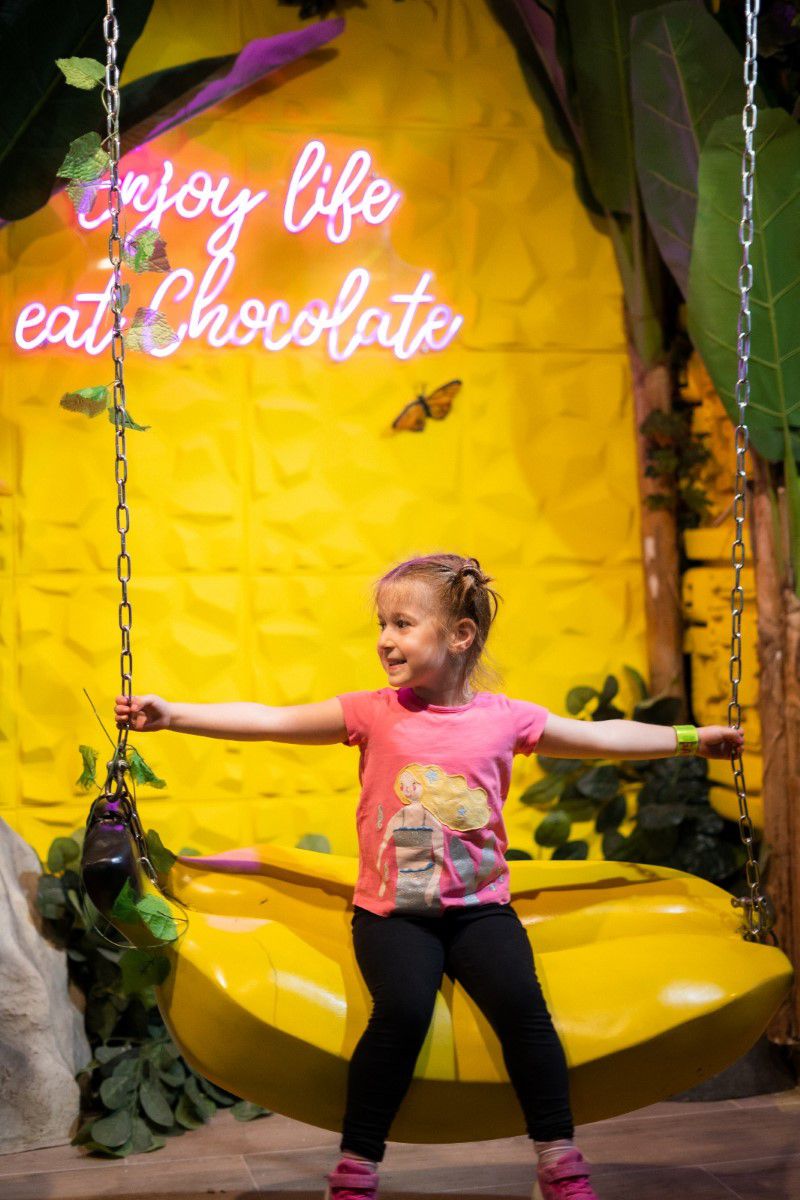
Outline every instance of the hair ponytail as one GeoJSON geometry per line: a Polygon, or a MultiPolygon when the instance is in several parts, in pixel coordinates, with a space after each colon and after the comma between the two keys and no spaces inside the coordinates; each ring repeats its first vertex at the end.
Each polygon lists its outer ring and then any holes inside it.
{"type": "Polygon", "coordinates": [[[463,656],[462,683],[487,690],[497,689],[501,683],[500,676],[486,649],[490,629],[499,609],[500,595],[490,586],[495,580],[484,572],[476,558],[446,553],[440,553],[409,559],[395,566],[378,580],[375,586],[375,600],[377,604],[380,591],[386,586],[419,580],[427,583],[431,587],[444,629],[449,630],[466,617],[476,625],[475,638],[463,656]]]}

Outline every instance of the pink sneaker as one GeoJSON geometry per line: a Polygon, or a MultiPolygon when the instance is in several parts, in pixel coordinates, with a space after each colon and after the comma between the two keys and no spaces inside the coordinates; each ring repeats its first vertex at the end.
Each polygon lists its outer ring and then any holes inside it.
{"type": "Polygon", "coordinates": [[[341,1159],[336,1168],[326,1177],[328,1185],[326,1189],[324,1200],[378,1200],[378,1171],[370,1164],[345,1157],[341,1159]]]}
{"type": "Polygon", "coordinates": [[[571,1149],[555,1161],[538,1167],[538,1181],[534,1188],[532,1200],[599,1200],[589,1181],[589,1166],[578,1149],[571,1149]]]}

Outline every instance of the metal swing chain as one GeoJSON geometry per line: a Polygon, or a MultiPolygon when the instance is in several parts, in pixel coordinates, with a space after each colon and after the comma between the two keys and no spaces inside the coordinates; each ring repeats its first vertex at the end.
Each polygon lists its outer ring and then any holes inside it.
{"type": "MultiPolygon", "coordinates": [[[[126,442],[127,413],[124,374],[125,343],[122,331],[123,298],[121,276],[123,240],[120,230],[122,207],[119,183],[120,142],[119,123],[120,102],[117,51],[119,28],[114,9],[114,0],[106,0],[106,13],[101,27],[106,45],[106,67],[101,96],[106,115],[106,144],[109,160],[110,175],[108,197],[110,224],[108,255],[112,270],[109,304],[113,320],[111,353],[114,365],[113,404],[115,439],[115,479],[117,487],[116,526],[120,541],[117,563],[117,575],[121,590],[118,619],[121,636],[120,668],[121,694],[129,700],[132,696],[132,661],[131,642],[132,610],[127,589],[131,578],[131,560],[127,548],[127,537],[130,527],[130,514],[127,501],[128,468],[126,442]]],[[[143,865],[153,882],[157,882],[157,874],[148,856],[147,843],[125,777],[127,769],[126,753],[129,728],[128,724],[120,729],[114,755],[109,765],[104,795],[110,794],[113,785],[115,799],[134,836],[143,865]]]]}
{"type": "MultiPolygon", "coordinates": [[[[754,141],[757,118],[755,91],[757,76],[757,21],[761,0],[745,0],[746,38],[744,69],[746,97],[742,118],[745,143],[742,160],[742,204],[738,235],[743,253],[738,275],[740,305],[737,332],[738,372],[735,394],[739,412],[735,435],[736,462],[734,507],[735,533],[732,549],[734,583],[731,593],[731,650],[729,664],[731,699],[728,705],[728,725],[739,729],[741,721],[739,690],[742,676],[741,633],[744,593],[741,581],[745,558],[744,532],[747,487],[746,454],[749,444],[747,409],[750,397],[749,365],[751,326],[750,297],[753,279],[750,251],[753,239],[753,202],[756,159],[754,141]]],[[[761,941],[772,926],[774,918],[769,900],[762,889],[759,865],[754,853],[754,829],[749,813],[742,755],[741,751],[732,751],[731,761],[740,814],[738,821],[740,836],[747,854],[746,875],[750,897],[735,898],[732,903],[743,910],[748,929],[745,937],[749,940],[761,941]]]]}
{"type": "MultiPolygon", "coordinates": [[[[121,599],[119,607],[119,625],[121,632],[120,674],[122,694],[129,700],[132,694],[132,658],[130,642],[132,611],[128,596],[128,586],[131,576],[131,562],[126,542],[130,521],[126,490],[128,473],[126,450],[126,402],[124,378],[125,345],[122,330],[122,291],[121,276],[122,240],[119,230],[121,203],[118,174],[120,153],[119,120],[119,70],[116,58],[116,50],[119,31],[112,0],[106,0],[107,11],[103,23],[103,34],[107,48],[106,69],[102,97],[107,119],[107,145],[110,167],[108,202],[111,226],[108,245],[108,255],[113,274],[109,303],[113,319],[111,350],[114,365],[113,406],[115,433],[115,476],[117,487],[116,525],[120,538],[120,549],[117,559],[117,574],[121,587],[121,599]]],[[[120,732],[120,747],[124,752],[128,732],[127,727],[120,732]]]]}

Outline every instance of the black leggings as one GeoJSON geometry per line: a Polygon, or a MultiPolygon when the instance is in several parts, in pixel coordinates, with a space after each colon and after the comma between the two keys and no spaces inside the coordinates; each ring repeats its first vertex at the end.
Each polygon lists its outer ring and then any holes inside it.
{"type": "Polygon", "coordinates": [[[574,1136],[566,1060],[537,979],[529,941],[517,914],[510,905],[480,904],[463,908],[446,908],[441,916],[414,916],[397,913],[382,917],[355,906],[352,924],[356,960],[373,999],[373,1009],[366,1029],[356,1047],[350,1063],[341,1148],[379,1162],[384,1157],[386,1137],[408,1087],[431,1020],[436,995],[444,973],[461,984],[489,1020],[500,1041],[508,1074],[522,1107],[529,1136],[542,1142],[574,1136]]]}

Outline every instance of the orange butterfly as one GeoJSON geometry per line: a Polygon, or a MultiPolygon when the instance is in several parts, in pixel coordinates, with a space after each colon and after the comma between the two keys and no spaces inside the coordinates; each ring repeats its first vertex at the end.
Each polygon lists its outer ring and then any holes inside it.
{"type": "Polygon", "coordinates": [[[419,432],[423,431],[427,419],[443,420],[449,413],[455,397],[461,387],[461,380],[455,379],[439,387],[427,397],[421,393],[401,411],[392,424],[393,430],[419,432]]]}

